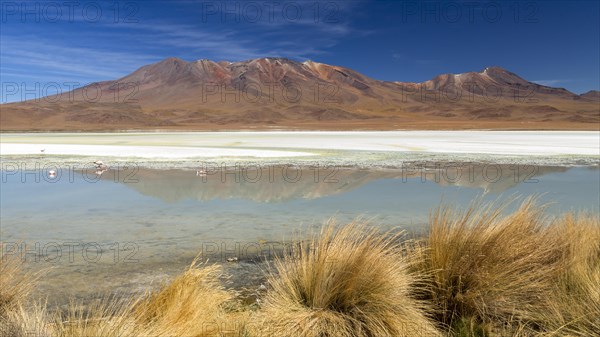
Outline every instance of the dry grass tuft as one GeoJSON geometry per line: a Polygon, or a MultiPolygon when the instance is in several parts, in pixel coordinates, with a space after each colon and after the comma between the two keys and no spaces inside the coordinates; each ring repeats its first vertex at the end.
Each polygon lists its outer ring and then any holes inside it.
{"type": "Polygon", "coordinates": [[[59,315],[55,321],[54,336],[64,337],[101,336],[105,337],[146,336],[192,336],[196,337],[213,336],[237,336],[243,327],[227,324],[226,303],[232,299],[232,294],[221,286],[219,279],[221,272],[219,266],[198,266],[196,259],[190,267],[171,282],[152,292],[148,293],[140,299],[119,300],[110,298],[95,302],[90,306],[85,307],[77,303],[72,303],[66,315],[59,315]]]}
{"type": "Polygon", "coordinates": [[[46,303],[38,302],[29,307],[25,307],[21,304],[6,314],[5,317],[0,318],[0,336],[7,337],[29,337],[33,336],[38,337],[52,337],[48,322],[48,315],[46,309],[46,303]]]}
{"type": "Polygon", "coordinates": [[[410,297],[410,288],[414,281],[402,257],[397,235],[381,235],[361,224],[350,224],[337,229],[332,222],[324,228],[319,236],[314,236],[308,245],[300,244],[288,255],[274,261],[275,273],[269,277],[270,288],[261,311],[261,335],[282,337],[289,336],[317,337],[386,336],[435,336],[439,333],[426,316],[424,305],[410,297]]]}
{"type": "Polygon", "coordinates": [[[565,242],[567,247],[564,262],[564,267],[555,284],[554,293],[546,299],[547,308],[536,313],[540,321],[545,322],[544,327],[548,336],[589,336],[598,335],[600,331],[600,221],[597,216],[568,214],[556,222],[554,229],[558,240],[565,242]]]}
{"type": "Polygon", "coordinates": [[[474,204],[465,212],[457,212],[447,207],[438,208],[431,216],[429,233],[425,248],[417,250],[415,266],[429,277],[422,296],[435,305],[438,320],[452,328],[467,317],[476,323],[476,330],[483,326],[493,325],[497,328],[505,328],[509,325],[529,324],[534,318],[532,314],[541,310],[541,303],[552,294],[554,283],[563,266],[562,262],[565,246],[547,227],[548,223],[543,215],[543,208],[535,206],[534,200],[528,199],[514,212],[508,215],[502,215],[508,204],[474,204]]]}
{"type": "Polygon", "coordinates": [[[189,268],[165,285],[138,298],[122,299],[115,297],[84,304],[73,302],[67,311],[49,315],[43,302],[24,305],[38,275],[25,272],[17,256],[3,256],[0,267],[0,335],[15,337],[35,336],[72,337],[179,336],[183,337],[236,336],[318,337],[441,336],[574,336],[578,337],[597,336],[600,329],[600,220],[597,215],[579,215],[567,214],[552,221],[544,215],[544,207],[536,206],[533,199],[526,199],[516,211],[506,215],[507,204],[474,204],[463,213],[444,206],[432,212],[428,236],[411,248],[412,241],[402,241],[399,234],[382,233],[362,222],[338,227],[332,222],[308,241],[294,245],[289,253],[275,260],[269,279],[270,286],[257,312],[241,305],[234,293],[222,287],[220,266],[206,266],[193,261],[189,268]]]}
{"type": "Polygon", "coordinates": [[[141,336],[145,335],[144,328],[136,324],[131,315],[132,302],[129,300],[119,300],[115,298],[108,298],[100,300],[96,300],[85,306],[81,303],[77,302],[71,302],[68,309],[65,313],[57,313],[53,321],[53,336],[58,337],[72,337],[95,336],[110,337],[141,336]]]}
{"type": "Polygon", "coordinates": [[[232,293],[224,289],[220,282],[221,268],[215,265],[198,268],[196,259],[190,267],[171,282],[155,292],[149,293],[135,308],[137,323],[154,326],[159,330],[167,332],[173,336],[218,336],[222,331],[226,321],[225,316],[225,306],[233,297],[232,293]]]}
{"type": "MultiPolygon", "coordinates": [[[[4,317],[10,313],[18,309],[20,305],[24,302],[34,288],[38,275],[25,271],[21,258],[17,255],[8,255],[0,254],[0,318],[4,317]]],[[[5,252],[4,247],[0,244],[0,251],[5,252]]]]}
{"type": "Polygon", "coordinates": [[[48,336],[46,321],[46,307],[40,302],[34,304],[26,307],[26,304],[32,291],[35,287],[40,274],[26,271],[25,269],[24,262],[18,254],[14,254],[5,255],[6,250],[15,252],[16,248],[8,249],[4,246],[0,244],[0,284],[0,336],[20,337],[31,336],[48,336]]]}

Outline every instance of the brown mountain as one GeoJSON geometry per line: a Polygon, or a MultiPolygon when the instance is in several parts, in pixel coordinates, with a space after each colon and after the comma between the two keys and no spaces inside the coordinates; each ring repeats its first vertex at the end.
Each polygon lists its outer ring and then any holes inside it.
{"type": "Polygon", "coordinates": [[[600,91],[595,90],[591,90],[579,96],[581,97],[581,98],[594,101],[600,101],[600,91]]]}
{"type": "Polygon", "coordinates": [[[40,99],[2,105],[0,111],[0,130],[105,130],[128,129],[175,129],[196,130],[268,128],[311,129],[457,129],[480,128],[527,129],[597,129],[600,118],[597,91],[579,96],[565,89],[548,87],[529,82],[515,74],[499,67],[489,67],[480,72],[441,75],[422,83],[387,82],[373,79],[347,68],[308,61],[302,63],[282,58],[265,58],[236,62],[201,60],[189,62],[174,57],[146,66],[118,80],[94,83],[74,91],[40,99]]]}

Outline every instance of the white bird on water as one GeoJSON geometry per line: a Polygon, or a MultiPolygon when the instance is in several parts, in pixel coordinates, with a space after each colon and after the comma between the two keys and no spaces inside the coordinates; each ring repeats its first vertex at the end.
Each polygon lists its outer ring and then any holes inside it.
{"type": "Polygon", "coordinates": [[[108,166],[103,163],[103,161],[99,160],[97,160],[92,163],[95,164],[96,168],[96,170],[95,174],[100,176],[105,172],[108,170],[108,166]]]}
{"type": "Polygon", "coordinates": [[[92,163],[95,164],[96,168],[100,170],[107,170],[108,168],[109,167],[102,162],[104,161],[98,160],[92,163]]]}

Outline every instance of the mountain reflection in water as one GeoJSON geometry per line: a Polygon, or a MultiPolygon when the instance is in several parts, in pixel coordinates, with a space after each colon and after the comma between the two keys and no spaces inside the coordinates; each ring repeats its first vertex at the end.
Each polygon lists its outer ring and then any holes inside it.
{"type": "MultiPolygon", "coordinates": [[[[571,210],[598,212],[600,180],[598,167],[536,167],[484,164],[463,165],[426,163],[408,166],[403,169],[370,170],[352,169],[263,167],[260,171],[255,167],[200,171],[138,169],[134,167],[112,167],[98,175],[91,162],[89,171],[58,172],[53,179],[31,172],[4,172],[0,194],[1,239],[5,244],[25,243],[31,260],[33,248],[45,252],[44,247],[62,247],[62,258],[50,259],[43,255],[29,266],[36,270],[48,270],[37,290],[52,301],[65,302],[69,295],[91,296],[110,291],[134,292],[143,290],[181,271],[206,247],[216,248],[240,258],[240,263],[224,263],[234,278],[252,284],[260,282],[260,265],[253,264],[247,257],[281,245],[300,229],[317,228],[333,216],[341,223],[361,217],[370,219],[372,224],[383,228],[398,227],[405,230],[423,231],[431,209],[446,201],[462,208],[478,197],[489,201],[514,196],[540,195],[540,203],[555,203],[547,211],[556,213],[571,210]],[[99,247],[99,260],[90,262],[82,252],[83,247],[99,247]],[[246,251],[248,245],[260,248],[260,252],[246,251]],[[79,250],[72,256],[66,246],[79,250]]],[[[223,262],[222,255],[207,257],[210,262],[223,262]]]]}
{"type": "Polygon", "coordinates": [[[565,172],[568,168],[562,167],[522,165],[468,164],[428,164],[421,166],[413,166],[402,169],[376,170],[362,170],[326,167],[316,168],[297,168],[276,166],[262,167],[254,167],[222,168],[207,170],[199,175],[197,171],[183,170],[130,170],[128,179],[116,178],[114,171],[102,175],[102,180],[115,180],[144,195],[154,197],[170,203],[174,203],[188,199],[202,201],[218,199],[245,199],[264,203],[283,202],[299,199],[316,199],[346,193],[378,180],[390,179],[407,184],[434,183],[443,186],[451,186],[478,189],[483,194],[499,194],[521,184],[537,184],[540,177],[547,174],[565,172]]]}

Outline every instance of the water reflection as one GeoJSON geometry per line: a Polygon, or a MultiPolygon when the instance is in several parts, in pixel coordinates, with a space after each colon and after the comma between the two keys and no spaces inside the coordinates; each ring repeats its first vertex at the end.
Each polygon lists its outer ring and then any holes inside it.
{"type": "MultiPolygon", "coordinates": [[[[292,233],[302,227],[318,226],[334,215],[341,223],[360,217],[375,217],[374,223],[383,227],[399,226],[405,229],[422,229],[427,220],[429,211],[444,200],[462,207],[482,195],[486,201],[515,194],[525,196],[542,193],[542,202],[556,202],[550,211],[584,210],[598,213],[600,184],[599,167],[536,167],[484,164],[465,165],[424,163],[408,166],[403,169],[371,170],[352,169],[263,167],[261,172],[255,167],[206,171],[205,175],[196,174],[196,170],[152,170],[112,166],[100,175],[95,174],[96,169],[91,163],[88,171],[67,172],[59,170],[50,176],[48,170],[40,173],[19,171],[3,172],[0,199],[1,236],[3,242],[26,242],[29,247],[45,247],[49,244],[63,246],[77,243],[79,252],[73,262],[65,257],[58,262],[49,262],[43,259],[33,266],[40,269],[53,267],[38,289],[45,295],[49,294],[61,302],[67,295],[78,294],[92,297],[95,292],[113,290],[133,291],[142,289],[180,271],[207,245],[224,244],[229,252],[235,246],[255,243],[263,247],[288,239],[292,233]],[[82,249],[87,244],[102,247],[102,259],[91,262],[83,258],[82,249]],[[135,263],[127,263],[128,247],[136,247],[135,263]],[[115,251],[121,252],[120,258],[115,261],[115,251]]],[[[230,267],[243,269],[245,265],[240,263],[230,267]]]]}
{"type": "Polygon", "coordinates": [[[114,171],[101,176],[103,180],[118,182],[144,195],[154,197],[169,203],[174,203],[184,200],[206,201],[210,200],[243,199],[266,203],[283,202],[300,199],[316,199],[346,193],[379,180],[390,179],[404,183],[433,183],[443,186],[451,186],[477,189],[483,194],[501,194],[520,184],[531,184],[539,182],[539,178],[547,174],[565,172],[569,168],[561,167],[525,165],[469,164],[458,164],[448,163],[415,165],[399,169],[381,170],[363,170],[326,167],[297,168],[276,166],[254,167],[221,168],[204,171],[202,175],[195,171],[183,170],[154,170],[126,168],[118,173],[114,171]]]}

